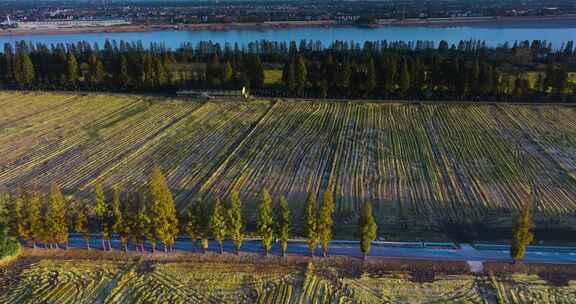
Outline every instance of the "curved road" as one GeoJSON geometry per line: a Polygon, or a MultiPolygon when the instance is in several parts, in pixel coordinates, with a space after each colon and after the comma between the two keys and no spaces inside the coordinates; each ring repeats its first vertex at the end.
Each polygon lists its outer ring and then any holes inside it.
{"type": "MultiPolygon", "coordinates": [[[[475,261],[479,262],[490,261],[510,261],[509,254],[509,246],[489,244],[473,246],[469,244],[462,244],[458,247],[450,243],[389,242],[374,242],[369,256],[385,258],[454,261],[475,261]]],[[[529,263],[563,263],[576,264],[576,247],[552,247],[530,246],[523,261],[529,263]]],[[[358,241],[333,241],[330,247],[329,254],[333,256],[350,256],[361,257],[358,241]]],[[[306,240],[290,240],[288,246],[288,255],[309,255],[306,240]]],[[[249,239],[244,241],[241,251],[249,253],[263,253],[259,239],[249,239]]],[[[178,237],[173,249],[184,251],[193,251],[192,244],[188,237],[178,237]]],[[[85,243],[81,236],[71,233],[69,246],[73,248],[85,248],[85,243]]],[[[93,235],[90,242],[93,249],[101,249],[101,241],[98,235],[93,235]]],[[[227,252],[234,252],[232,241],[225,241],[223,249],[227,252]]],[[[210,240],[209,245],[209,251],[218,252],[218,247],[216,241],[210,240]]],[[[112,241],[112,247],[121,251],[121,244],[115,237],[112,241]]],[[[275,243],[271,251],[271,255],[280,255],[279,245],[275,243]]],[[[322,254],[319,247],[316,252],[317,257],[322,254]]],[[[150,250],[149,243],[145,247],[150,250]]]]}

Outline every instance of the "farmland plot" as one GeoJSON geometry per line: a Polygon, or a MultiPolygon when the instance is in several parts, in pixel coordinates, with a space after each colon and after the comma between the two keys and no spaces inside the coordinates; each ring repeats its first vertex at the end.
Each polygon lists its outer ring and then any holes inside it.
{"type": "MultiPolygon", "coordinates": [[[[267,187],[276,195],[285,194],[290,202],[302,204],[308,192],[321,193],[330,188],[335,192],[340,223],[353,222],[355,211],[363,201],[372,201],[381,217],[387,216],[401,220],[422,223],[439,219],[480,219],[488,216],[501,215],[501,211],[522,208],[530,199],[531,186],[535,183],[540,186],[538,208],[544,214],[568,215],[576,209],[576,186],[570,179],[563,178],[564,170],[554,159],[531,152],[531,147],[523,142],[521,134],[516,133],[511,119],[494,106],[478,105],[465,106],[453,105],[387,105],[352,103],[301,103],[279,102],[250,135],[202,187],[204,195],[215,194],[223,197],[233,188],[239,188],[246,201],[255,201],[260,188],[267,187]],[[527,161],[522,154],[531,154],[527,161]]],[[[574,132],[565,134],[573,140],[574,132]]]]}
{"type": "Polygon", "coordinates": [[[1,171],[0,178],[7,184],[36,184],[41,186],[54,182],[67,189],[76,189],[90,181],[112,162],[117,160],[132,149],[141,145],[165,127],[194,109],[195,105],[180,106],[167,103],[151,105],[133,98],[109,98],[105,96],[80,100],[57,113],[49,112],[30,117],[28,128],[13,126],[7,136],[2,137],[3,146],[6,157],[4,161],[9,163],[9,169],[1,171]],[[132,130],[129,134],[125,130],[132,130]]]}
{"type": "Polygon", "coordinates": [[[573,303],[576,296],[576,282],[570,281],[561,286],[553,285],[535,275],[513,274],[504,277],[485,274],[436,275],[424,281],[416,280],[410,273],[400,271],[383,274],[364,274],[359,277],[342,274],[335,277],[327,278],[326,273],[339,274],[339,268],[318,266],[317,270],[311,271],[304,266],[286,266],[271,264],[234,263],[218,262],[155,261],[146,258],[110,260],[60,259],[26,257],[5,268],[0,268],[0,303],[215,303],[260,303],[264,304],[287,303],[348,303],[369,304],[394,303],[573,303]]]}
{"type": "Polygon", "coordinates": [[[237,148],[213,174],[206,182],[201,189],[201,194],[225,197],[231,189],[239,189],[248,201],[254,201],[263,187],[268,187],[272,193],[287,195],[288,200],[294,202],[303,202],[309,192],[317,192],[325,189],[331,178],[331,168],[337,144],[339,130],[345,116],[346,107],[324,103],[289,103],[281,102],[276,104],[237,148]]]}
{"type": "Polygon", "coordinates": [[[574,216],[576,209],[576,137],[575,108],[553,106],[473,105],[428,105],[293,101],[215,102],[202,103],[181,101],[158,97],[125,95],[73,95],[46,93],[0,93],[0,186],[15,188],[22,185],[44,187],[56,182],[68,192],[91,189],[95,182],[102,182],[105,186],[143,184],[147,182],[152,166],[159,165],[166,176],[181,210],[192,200],[203,200],[218,196],[225,198],[232,189],[239,189],[245,205],[252,209],[262,188],[267,187],[274,196],[286,195],[294,210],[293,215],[297,220],[308,192],[322,195],[327,189],[334,191],[338,224],[355,224],[358,207],[365,201],[373,202],[380,223],[409,227],[437,225],[441,221],[468,221],[509,218],[509,212],[532,202],[531,187],[537,185],[536,216],[574,216]]]}
{"type": "MultiPolygon", "coordinates": [[[[111,303],[156,303],[160,302],[171,303],[258,303],[260,299],[268,297],[278,289],[291,285],[297,272],[290,269],[268,267],[264,269],[255,268],[248,265],[207,265],[187,263],[168,263],[166,264],[155,264],[146,273],[130,273],[120,282],[107,301],[111,303]]],[[[286,303],[277,299],[273,303],[286,303]]]]}
{"type": "Polygon", "coordinates": [[[91,185],[98,180],[109,186],[117,184],[139,184],[147,181],[151,167],[157,163],[162,167],[176,193],[180,188],[186,194],[205,178],[227,152],[270,106],[267,102],[246,105],[233,103],[201,103],[164,101],[159,102],[133,97],[90,96],[77,98],[73,104],[31,115],[9,126],[0,138],[0,150],[3,154],[0,175],[0,183],[10,186],[21,185],[33,185],[44,186],[55,182],[65,189],[78,190],[91,185]]]}
{"type": "Polygon", "coordinates": [[[491,286],[479,283],[481,279],[466,275],[454,276],[444,276],[436,279],[430,282],[416,282],[411,280],[410,275],[399,273],[376,278],[368,277],[357,279],[345,279],[357,300],[364,303],[435,303],[439,302],[462,303],[476,303],[491,302],[496,299],[495,293],[491,286]]]}
{"type": "Polygon", "coordinates": [[[552,286],[537,276],[533,275],[513,275],[510,279],[506,280],[493,278],[492,283],[497,293],[499,303],[531,303],[538,304],[567,303],[574,303],[576,296],[576,282],[570,281],[567,286],[552,286]]]}
{"type": "Polygon", "coordinates": [[[0,303],[95,303],[107,296],[109,288],[117,278],[126,264],[106,261],[93,262],[89,261],[60,261],[42,260],[27,266],[19,274],[8,272],[4,275],[18,275],[9,280],[2,280],[0,287],[0,303]]]}
{"type": "Polygon", "coordinates": [[[264,113],[270,105],[266,102],[247,105],[234,103],[207,103],[185,117],[179,125],[163,132],[165,136],[160,139],[148,144],[137,156],[103,176],[103,180],[110,184],[117,183],[138,183],[147,180],[152,168],[156,164],[160,165],[180,203],[185,205],[194,192],[219,164],[242,138],[264,113]]]}

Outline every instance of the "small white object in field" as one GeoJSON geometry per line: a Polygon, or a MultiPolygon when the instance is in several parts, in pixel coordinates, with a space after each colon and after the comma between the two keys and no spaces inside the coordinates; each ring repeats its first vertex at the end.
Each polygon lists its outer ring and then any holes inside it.
{"type": "Polygon", "coordinates": [[[481,261],[467,261],[467,263],[471,272],[475,273],[479,273],[483,272],[483,262],[481,261]]]}

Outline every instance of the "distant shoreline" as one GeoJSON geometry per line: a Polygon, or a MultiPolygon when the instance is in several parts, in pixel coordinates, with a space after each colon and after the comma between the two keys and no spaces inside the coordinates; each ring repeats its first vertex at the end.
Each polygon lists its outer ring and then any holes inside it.
{"type": "Polygon", "coordinates": [[[576,15],[563,15],[559,16],[508,17],[468,17],[446,18],[416,19],[406,19],[402,20],[394,19],[380,19],[376,24],[362,25],[340,24],[333,20],[315,21],[288,21],[253,23],[224,23],[202,24],[184,24],[172,25],[168,24],[148,25],[129,25],[102,27],[75,27],[65,28],[11,29],[0,29],[0,36],[43,35],[68,34],[91,33],[133,33],[159,31],[167,31],[171,30],[180,31],[213,30],[270,29],[279,29],[299,27],[364,27],[371,28],[395,26],[416,27],[437,27],[464,26],[494,26],[519,27],[536,22],[540,25],[544,24],[564,26],[572,25],[576,29],[576,15]]]}

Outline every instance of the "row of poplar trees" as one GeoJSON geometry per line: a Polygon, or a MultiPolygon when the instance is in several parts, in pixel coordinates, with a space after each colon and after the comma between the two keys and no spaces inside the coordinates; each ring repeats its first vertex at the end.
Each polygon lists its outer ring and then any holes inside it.
{"type": "MultiPolygon", "coordinates": [[[[95,185],[95,201],[90,208],[88,203],[78,204],[73,216],[69,215],[67,201],[57,185],[52,185],[48,196],[43,196],[37,191],[16,195],[7,206],[5,195],[0,195],[0,223],[9,223],[11,234],[23,241],[30,241],[34,249],[40,241],[46,248],[59,248],[62,244],[67,248],[69,237],[69,226],[73,226],[74,231],[81,234],[89,250],[91,234],[88,223],[93,214],[97,223],[97,230],[101,235],[101,246],[103,250],[112,250],[111,241],[114,234],[118,237],[125,251],[128,251],[128,245],[131,240],[137,251],[145,252],[144,245],[147,240],[155,253],[157,242],[162,243],[164,251],[172,251],[176,238],[180,232],[186,233],[193,242],[193,248],[200,246],[204,252],[208,249],[209,237],[218,243],[220,253],[222,253],[224,241],[228,238],[233,242],[236,254],[239,253],[246,235],[246,225],[245,212],[237,190],[231,191],[228,201],[224,202],[217,197],[211,204],[200,202],[192,203],[184,212],[184,216],[179,218],[173,197],[165,178],[157,166],[153,171],[147,190],[125,195],[117,187],[113,189],[110,203],[101,185],[95,185]]],[[[289,204],[284,196],[280,196],[275,206],[268,190],[264,188],[261,192],[256,214],[256,229],[261,241],[262,248],[267,256],[277,240],[282,256],[286,254],[291,233],[291,218],[289,204]]],[[[332,191],[326,191],[323,195],[321,205],[316,202],[316,194],[312,193],[307,198],[304,213],[304,234],[312,257],[319,245],[325,258],[328,254],[333,235],[333,215],[335,206],[332,191]]],[[[514,226],[510,255],[515,262],[521,260],[534,237],[531,231],[533,224],[529,208],[525,208],[518,217],[514,226]]],[[[365,260],[373,243],[376,238],[378,228],[373,215],[372,205],[366,202],[360,210],[358,225],[360,240],[360,248],[365,260]]]]}
{"type": "MultiPolygon", "coordinates": [[[[95,221],[100,237],[102,250],[112,250],[111,240],[115,235],[119,240],[124,250],[128,252],[128,246],[131,241],[137,251],[145,252],[145,240],[149,243],[155,253],[157,242],[161,243],[165,252],[172,251],[177,235],[182,232],[188,235],[192,241],[193,249],[199,247],[205,252],[208,248],[209,238],[215,239],[219,247],[219,253],[223,252],[224,241],[228,239],[233,242],[236,254],[239,253],[246,235],[246,225],[245,210],[241,202],[238,191],[232,190],[226,203],[217,197],[211,204],[200,202],[193,203],[179,217],[174,200],[165,178],[158,166],[153,171],[147,190],[127,194],[123,194],[118,187],[113,188],[111,202],[100,184],[95,185],[95,201],[78,203],[73,214],[69,214],[67,202],[57,185],[52,186],[49,195],[45,196],[36,191],[14,196],[8,208],[11,232],[21,240],[30,242],[35,249],[40,242],[48,248],[68,247],[70,226],[85,239],[87,249],[90,249],[91,231],[89,223],[92,217],[95,221]]],[[[257,205],[256,220],[256,228],[264,252],[268,256],[276,240],[282,256],[286,254],[291,233],[291,218],[288,200],[282,195],[275,205],[268,190],[263,188],[257,205]]],[[[323,196],[322,203],[318,206],[315,194],[309,194],[305,209],[305,228],[304,235],[307,239],[310,254],[313,256],[318,245],[322,247],[323,256],[327,256],[332,238],[334,203],[332,192],[328,191],[323,196]]],[[[377,234],[377,228],[370,203],[365,203],[359,217],[359,233],[361,237],[360,246],[365,259],[377,234]]]]}
{"type": "Polygon", "coordinates": [[[67,201],[57,185],[52,185],[49,195],[45,196],[38,191],[17,194],[10,202],[8,216],[11,233],[23,241],[30,241],[33,247],[37,248],[37,243],[42,243],[48,248],[58,248],[63,245],[68,248],[70,226],[85,239],[87,247],[90,248],[90,237],[89,220],[92,216],[92,208],[97,224],[97,229],[101,234],[102,249],[107,250],[111,249],[111,239],[113,234],[117,235],[126,251],[130,239],[134,242],[137,250],[144,250],[144,241],[148,240],[154,252],[157,242],[162,243],[165,251],[171,251],[179,230],[177,212],[172,195],[163,175],[159,169],[155,167],[147,191],[123,196],[119,188],[114,188],[110,203],[101,185],[95,185],[95,199],[91,209],[86,201],[76,204],[74,214],[70,214],[67,201]]]}

